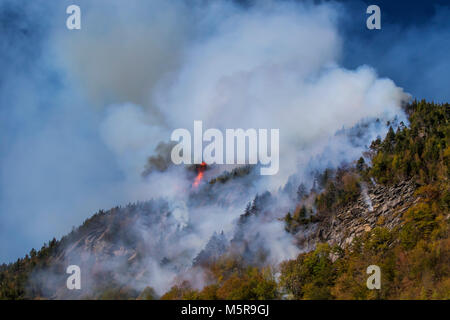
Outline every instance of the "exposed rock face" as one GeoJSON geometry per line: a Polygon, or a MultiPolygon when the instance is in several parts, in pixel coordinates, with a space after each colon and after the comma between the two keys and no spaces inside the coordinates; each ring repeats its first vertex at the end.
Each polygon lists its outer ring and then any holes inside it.
{"type": "Polygon", "coordinates": [[[371,185],[364,188],[362,193],[356,202],[349,205],[335,212],[319,216],[319,222],[303,226],[299,230],[296,235],[299,244],[304,251],[309,251],[315,248],[316,242],[327,242],[331,245],[337,245],[343,248],[351,244],[354,238],[379,226],[391,229],[400,224],[402,214],[411,206],[419,200],[414,197],[415,185],[411,182],[402,182],[393,186],[371,185]]]}

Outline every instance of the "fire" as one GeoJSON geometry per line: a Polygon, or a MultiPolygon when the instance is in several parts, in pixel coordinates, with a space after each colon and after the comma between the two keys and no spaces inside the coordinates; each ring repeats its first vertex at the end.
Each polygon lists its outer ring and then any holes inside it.
{"type": "Polygon", "coordinates": [[[199,185],[203,178],[205,169],[207,164],[204,162],[203,161],[197,169],[198,173],[194,181],[193,186],[194,187],[196,188],[199,185]]]}

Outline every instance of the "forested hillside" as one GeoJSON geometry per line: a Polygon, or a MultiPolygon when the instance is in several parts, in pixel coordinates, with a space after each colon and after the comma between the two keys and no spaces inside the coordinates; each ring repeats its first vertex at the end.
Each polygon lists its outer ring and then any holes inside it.
{"type": "MultiPolygon", "coordinates": [[[[363,184],[378,184],[389,186],[406,180],[415,186],[414,196],[416,200],[410,208],[401,214],[399,224],[392,228],[385,227],[384,216],[380,216],[377,222],[378,227],[362,233],[347,246],[331,246],[327,243],[318,243],[315,250],[301,254],[294,260],[285,261],[280,266],[278,284],[275,270],[255,268],[246,264],[237,256],[225,256],[209,266],[215,282],[200,291],[192,290],[187,282],[173,288],[162,298],[173,299],[271,299],[275,298],[310,299],[450,299],[450,241],[449,237],[450,205],[449,165],[450,159],[450,106],[416,101],[406,107],[410,122],[409,126],[402,123],[398,128],[390,128],[385,140],[378,139],[372,143],[369,154],[372,164],[368,166],[363,157],[353,166],[323,172],[317,179],[321,193],[313,190],[308,195],[303,187],[299,186],[299,205],[296,212],[287,214],[285,218],[287,229],[294,232],[298,228],[315,222],[357,199],[363,184]],[[380,266],[382,273],[381,290],[368,290],[366,286],[366,267],[371,264],[380,266]],[[313,206],[308,207],[306,199],[312,197],[318,210],[317,214],[311,214],[313,206]]],[[[388,212],[395,215],[399,212],[388,212]]]]}
{"type": "MultiPolygon", "coordinates": [[[[122,299],[127,298],[150,299],[405,299],[450,299],[450,240],[449,236],[450,214],[450,105],[429,103],[425,101],[415,101],[405,107],[410,122],[391,126],[385,138],[373,141],[368,151],[355,163],[317,173],[313,189],[307,191],[304,185],[298,185],[296,197],[297,207],[293,212],[286,212],[284,219],[285,230],[298,238],[298,246],[304,250],[296,259],[284,261],[278,267],[264,264],[264,252],[253,254],[251,260],[246,258],[246,244],[237,237],[232,242],[230,247],[221,244],[221,236],[216,235],[206,248],[219,254],[200,253],[194,267],[201,267],[206,272],[208,281],[203,288],[197,288],[184,278],[161,297],[150,286],[139,292],[125,287],[109,287],[91,298],[122,299]],[[381,290],[368,290],[366,268],[372,264],[381,266],[381,290]],[[350,236],[351,230],[339,232],[339,242],[331,231],[326,236],[324,231],[348,228],[354,225],[353,216],[358,218],[357,232],[350,236]],[[367,216],[354,213],[364,206],[367,216]],[[309,242],[313,246],[304,246],[309,242]]],[[[0,266],[0,299],[19,299],[50,298],[41,291],[39,283],[30,281],[31,275],[50,266],[61,252],[61,248],[71,243],[82,232],[97,225],[114,223],[109,217],[112,213],[101,211],[60,241],[54,239],[37,251],[33,248],[29,254],[14,263],[0,266]]],[[[262,214],[265,194],[241,215],[240,232],[245,232],[246,220],[249,216],[262,214]]],[[[104,237],[124,237],[123,241],[140,241],[120,229],[122,223],[117,223],[106,232],[104,237]]]]}

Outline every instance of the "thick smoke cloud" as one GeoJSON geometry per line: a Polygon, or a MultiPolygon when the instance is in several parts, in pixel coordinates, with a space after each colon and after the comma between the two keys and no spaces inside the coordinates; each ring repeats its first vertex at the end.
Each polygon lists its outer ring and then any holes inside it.
{"type": "MultiPolygon", "coordinates": [[[[98,209],[160,196],[182,203],[187,199],[182,195],[191,185],[175,168],[165,173],[157,172],[142,180],[142,175],[147,159],[160,142],[167,142],[173,129],[182,127],[190,129],[194,120],[203,120],[205,127],[226,128],[280,128],[280,175],[260,181],[251,191],[273,190],[283,185],[291,174],[298,173],[303,177],[305,167],[325,153],[330,161],[320,161],[317,167],[353,160],[364,149],[364,142],[355,146],[335,132],[374,118],[389,119],[397,115],[401,118],[400,104],[408,98],[393,81],[381,77],[363,61],[347,68],[342,67],[348,45],[338,26],[345,17],[345,7],[332,4],[317,5],[263,0],[245,8],[228,1],[218,1],[207,5],[202,2],[164,1],[79,1],[83,14],[82,31],[65,30],[65,9],[70,1],[26,5],[20,1],[2,0],[0,4],[2,18],[0,100],[5,117],[1,118],[0,227],[0,261],[11,261],[54,236],[61,236],[98,209]]],[[[208,220],[208,214],[178,212],[180,221],[198,221],[200,231],[194,235],[198,241],[186,242],[199,251],[214,231],[228,230],[244,207],[225,210],[223,219],[208,220]]],[[[382,126],[368,126],[365,143],[386,129],[382,126]]],[[[426,33],[432,27],[424,26],[416,32],[426,33]]],[[[416,30],[411,29],[409,39],[414,39],[416,30]]],[[[398,61],[394,49],[390,60],[398,61]]],[[[252,196],[241,200],[243,206],[252,196]]],[[[425,66],[417,56],[419,66],[425,66]]],[[[272,246],[280,247],[275,239],[272,246]]],[[[411,43],[405,40],[404,49],[411,43]]],[[[429,94],[437,94],[430,87],[429,94]]],[[[270,230],[281,230],[278,225],[270,230]]]]}

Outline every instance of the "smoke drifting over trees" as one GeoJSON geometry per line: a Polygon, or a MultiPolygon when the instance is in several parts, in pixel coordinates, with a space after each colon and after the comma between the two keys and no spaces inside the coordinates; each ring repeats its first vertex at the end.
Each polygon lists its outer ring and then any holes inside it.
{"type": "MultiPolygon", "coordinates": [[[[69,32],[64,27],[64,3],[24,6],[22,2],[0,1],[2,17],[9,25],[2,30],[1,54],[5,71],[0,80],[0,100],[9,120],[0,129],[7,142],[0,150],[6,155],[1,161],[0,244],[1,260],[9,261],[54,236],[61,236],[96,210],[136,201],[163,198],[168,207],[153,225],[137,219],[132,229],[156,247],[148,248],[142,261],[158,278],[152,276],[147,280],[161,293],[168,289],[176,274],[172,268],[189,267],[216,231],[229,241],[233,238],[250,242],[249,253],[263,248],[271,264],[297,256],[298,251],[280,219],[292,204],[291,199],[278,192],[289,180],[313,185],[309,173],[358,159],[371,141],[387,132],[386,121],[406,121],[401,106],[411,97],[390,79],[379,77],[375,69],[363,64],[350,68],[343,67],[345,34],[340,33],[339,22],[345,18],[342,5],[263,1],[244,7],[230,1],[218,1],[213,3],[155,0],[130,4],[117,1],[78,1],[83,13],[83,28],[78,32],[69,32]],[[172,129],[190,127],[194,120],[202,120],[208,128],[280,128],[280,173],[272,177],[261,177],[250,174],[223,185],[206,186],[208,192],[192,194],[192,176],[183,168],[167,164],[166,149],[172,129]],[[268,190],[278,203],[257,217],[249,216],[245,234],[239,235],[238,220],[246,205],[268,190]],[[164,258],[181,260],[166,264],[161,263],[164,258]],[[206,196],[219,198],[207,204],[206,196]],[[162,239],[155,240],[154,235],[159,232],[162,239]]],[[[205,173],[206,180],[217,177],[225,168],[215,167],[205,173]]],[[[116,267],[116,260],[104,262],[105,268],[116,267]]]]}

